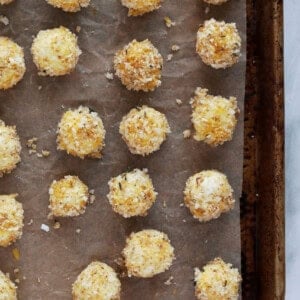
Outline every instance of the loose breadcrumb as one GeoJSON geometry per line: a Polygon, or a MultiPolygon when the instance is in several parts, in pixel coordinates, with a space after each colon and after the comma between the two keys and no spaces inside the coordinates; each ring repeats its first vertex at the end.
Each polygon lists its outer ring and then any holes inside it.
{"type": "Polygon", "coordinates": [[[168,132],[170,134],[170,128],[167,120],[164,114],[161,113],[154,109],[147,106],[143,106],[137,109],[133,109],[125,116],[124,116],[120,125],[119,131],[123,139],[128,146],[131,153],[145,156],[155,151],[159,150],[160,146],[166,140],[168,132]]]}
{"type": "Polygon", "coordinates": [[[152,91],[156,88],[161,85],[161,72],[163,64],[163,57],[148,39],[141,42],[134,40],[127,45],[121,50],[116,53],[114,60],[114,67],[117,75],[128,90],[143,91],[147,92],[152,91]]]}
{"type": "Polygon", "coordinates": [[[67,12],[77,12],[81,10],[81,8],[88,7],[90,3],[90,0],[46,0],[49,4],[55,7],[60,8],[64,11],[67,12]]]}
{"type": "Polygon", "coordinates": [[[41,229],[42,231],[49,232],[50,231],[50,227],[49,226],[45,224],[41,224],[40,230],[41,229]]]}
{"type": "Polygon", "coordinates": [[[228,1],[229,0],[204,0],[204,2],[215,5],[220,5],[228,1]]]}
{"type": "Polygon", "coordinates": [[[188,130],[184,130],[183,132],[183,136],[186,140],[187,139],[191,137],[191,130],[187,129],[188,130]]]}
{"type": "Polygon", "coordinates": [[[9,25],[9,20],[6,16],[2,15],[0,15],[0,21],[2,24],[6,26],[9,25]]]}
{"type": "Polygon", "coordinates": [[[240,283],[242,279],[237,268],[232,268],[232,265],[226,263],[220,258],[216,258],[203,267],[203,271],[200,271],[197,267],[195,270],[195,294],[198,300],[235,300],[239,299],[239,289],[240,283]]]}
{"type": "Polygon", "coordinates": [[[167,57],[167,61],[171,61],[173,57],[173,54],[168,54],[167,57]]]}
{"type": "Polygon", "coordinates": [[[19,261],[21,256],[20,250],[17,248],[13,248],[12,250],[12,254],[13,258],[17,261],[19,261]]]}
{"type": "Polygon", "coordinates": [[[22,236],[22,230],[24,225],[23,221],[24,217],[24,211],[21,203],[16,200],[17,194],[13,194],[9,195],[0,195],[0,246],[5,247],[9,246],[22,236]]]}
{"type": "Polygon", "coordinates": [[[88,202],[89,197],[88,188],[77,176],[65,176],[64,178],[58,181],[54,180],[51,185],[49,189],[49,193],[50,197],[49,201],[50,203],[49,208],[53,216],[58,217],[72,217],[77,216],[84,213],[88,202]]]}
{"type": "Polygon", "coordinates": [[[193,216],[201,222],[205,222],[219,217],[223,213],[227,212],[234,207],[235,200],[233,197],[233,191],[227,179],[226,175],[214,170],[209,170],[207,171],[203,171],[192,176],[187,180],[184,192],[184,200],[185,204],[190,210],[193,216]]]}
{"type": "Polygon", "coordinates": [[[204,22],[204,25],[200,26],[198,31],[197,36],[196,50],[199,55],[205,64],[209,65],[216,69],[229,67],[233,65],[239,61],[240,54],[241,48],[241,39],[236,27],[236,23],[225,23],[224,21],[220,22],[213,19],[204,22]]]}
{"type": "MultiPolygon", "coordinates": [[[[0,36],[0,71],[1,69],[0,76],[0,90],[5,90],[10,88],[17,84],[23,77],[25,73],[26,69],[24,58],[24,53],[22,48],[17,44],[10,39],[6,37],[0,36]]],[[[2,22],[7,22],[2,17],[2,22]]]]}
{"type": "Polygon", "coordinates": [[[125,247],[123,250],[122,254],[124,258],[129,277],[133,276],[145,278],[150,278],[169,269],[172,263],[175,258],[174,254],[174,250],[167,235],[165,233],[154,230],[143,230],[137,233],[133,233],[127,238],[125,247]]]}
{"type": "Polygon", "coordinates": [[[176,25],[177,24],[173,21],[172,21],[170,17],[166,16],[165,18],[164,16],[164,19],[166,27],[171,28],[171,27],[176,25]]]}
{"type": "Polygon", "coordinates": [[[21,150],[21,146],[19,138],[17,134],[15,126],[6,126],[4,122],[0,119],[0,177],[2,177],[4,173],[9,173],[16,168],[17,165],[21,160],[20,154],[21,150]]]}
{"type": "Polygon", "coordinates": [[[225,142],[231,140],[237,123],[237,118],[239,111],[235,97],[230,97],[229,99],[219,96],[215,96],[209,95],[207,89],[197,88],[195,92],[195,96],[190,101],[193,110],[192,115],[192,120],[195,130],[194,138],[198,141],[203,141],[212,146],[216,146],[221,145],[225,142]]]}
{"type": "Polygon", "coordinates": [[[68,29],[62,26],[58,28],[51,29],[45,30],[41,30],[38,34],[34,40],[31,48],[31,52],[33,56],[33,60],[39,71],[39,75],[46,76],[46,75],[53,76],[58,76],[65,75],[71,73],[74,69],[78,61],[81,51],[77,44],[77,36],[68,29]]]}
{"type": "Polygon", "coordinates": [[[110,72],[106,72],[105,75],[105,77],[109,80],[113,80],[114,78],[114,74],[110,72]]]}
{"type": "Polygon", "coordinates": [[[8,276],[6,276],[1,270],[0,273],[0,300],[17,300],[17,288],[15,284],[10,280],[8,276]]]}
{"type": "Polygon", "coordinates": [[[53,225],[53,228],[56,229],[60,229],[61,225],[60,223],[56,221],[53,225]]]}
{"type": "Polygon", "coordinates": [[[74,283],[73,282],[72,291],[73,299],[76,300],[90,299],[115,300],[119,300],[121,291],[121,284],[119,280],[115,271],[111,267],[106,264],[101,262],[96,261],[89,264],[79,275],[74,283]]]}
{"type": "Polygon", "coordinates": [[[46,158],[46,157],[50,156],[51,152],[50,154],[50,151],[46,150],[42,150],[42,156],[46,158]]]}
{"type": "Polygon", "coordinates": [[[86,157],[99,158],[102,156],[101,152],[105,145],[104,141],[106,133],[101,119],[96,112],[90,112],[89,108],[81,106],[77,109],[65,112],[59,124],[58,123],[57,148],[60,150],[65,150],[69,154],[76,156],[82,159],[86,157]]]}
{"type": "Polygon", "coordinates": [[[183,103],[181,99],[176,99],[176,103],[179,105],[183,105],[181,104],[183,103]]]}
{"type": "Polygon", "coordinates": [[[180,50],[180,47],[178,45],[174,44],[173,46],[172,44],[171,50],[174,52],[176,52],[180,50]]]}
{"type": "Polygon", "coordinates": [[[134,169],[133,171],[125,173],[111,179],[108,184],[110,189],[110,191],[107,196],[112,207],[114,211],[126,218],[134,216],[146,216],[149,210],[155,202],[157,194],[154,189],[151,178],[149,176],[146,172],[138,169],[134,169]]]}
{"type": "Polygon", "coordinates": [[[160,8],[162,0],[121,0],[122,5],[128,8],[129,9],[128,14],[128,16],[140,16],[146,13],[151,12],[160,8]]]}
{"type": "Polygon", "coordinates": [[[3,5],[9,4],[13,2],[15,0],[0,0],[0,4],[3,5]]]}

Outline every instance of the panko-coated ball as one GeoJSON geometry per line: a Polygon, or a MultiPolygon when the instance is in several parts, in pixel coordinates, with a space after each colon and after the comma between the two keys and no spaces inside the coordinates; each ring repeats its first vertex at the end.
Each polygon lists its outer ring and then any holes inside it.
{"type": "Polygon", "coordinates": [[[22,48],[17,44],[10,39],[2,36],[0,39],[0,89],[5,90],[10,88],[17,84],[23,77],[26,69],[24,58],[24,53],[22,48]]]}
{"type": "Polygon", "coordinates": [[[160,8],[162,0],[121,0],[122,4],[123,5],[129,9],[128,14],[130,16],[140,16],[146,13],[151,12],[160,8]]]}
{"type": "Polygon", "coordinates": [[[65,150],[69,154],[79,157],[83,160],[85,157],[100,158],[102,156],[101,152],[105,145],[105,135],[106,133],[101,119],[96,112],[92,112],[86,107],[80,106],[79,108],[65,112],[58,126],[57,144],[59,150],[65,150]]]}
{"type": "Polygon", "coordinates": [[[220,5],[228,1],[229,0],[205,0],[203,1],[209,4],[218,5],[220,5]]]}
{"type": "Polygon", "coordinates": [[[240,283],[242,279],[237,268],[232,268],[232,265],[224,262],[221,258],[216,258],[203,267],[203,271],[200,271],[197,267],[195,270],[195,294],[198,300],[239,300],[239,289],[240,283]]]}
{"type": "Polygon", "coordinates": [[[152,108],[145,106],[140,107],[132,109],[126,116],[124,116],[120,124],[119,131],[123,139],[126,143],[129,149],[132,154],[138,154],[143,156],[148,155],[153,152],[159,150],[161,145],[166,139],[169,132],[170,134],[170,128],[167,120],[165,115],[152,108]]]}
{"type": "Polygon", "coordinates": [[[90,0],[46,0],[49,4],[53,6],[61,9],[66,12],[77,12],[81,10],[81,8],[84,8],[89,6],[90,2],[90,0]]]}
{"type": "Polygon", "coordinates": [[[17,194],[12,194],[10,195],[0,195],[0,246],[5,247],[9,246],[22,236],[24,213],[22,205],[20,202],[16,201],[17,194]]]}
{"type": "Polygon", "coordinates": [[[49,209],[51,210],[51,214],[56,217],[72,217],[77,216],[84,213],[89,199],[89,191],[87,186],[76,176],[65,176],[64,178],[58,181],[54,180],[51,185],[49,189],[49,193],[50,197],[49,202],[50,202],[49,209]]]}
{"type": "Polygon", "coordinates": [[[13,2],[15,0],[0,0],[0,4],[3,5],[9,4],[13,2]]]}
{"type": "Polygon", "coordinates": [[[134,40],[123,48],[123,49],[117,52],[114,59],[114,67],[117,75],[128,90],[141,91],[147,92],[152,91],[156,88],[161,85],[161,72],[163,64],[163,59],[158,51],[148,39],[141,42],[134,40]]]}
{"type": "Polygon", "coordinates": [[[73,284],[72,289],[73,300],[120,300],[121,284],[116,273],[111,267],[106,264],[101,262],[96,261],[89,264],[79,275],[76,280],[73,284]]]}
{"type": "Polygon", "coordinates": [[[237,102],[235,97],[230,97],[229,99],[219,96],[215,96],[209,95],[207,89],[197,88],[195,92],[195,95],[190,102],[192,107],[192,120],[195,130],[194,138],[198,141],[203,141],[212,146],[222,145],[224,142],[232,140],[233,134],[236,127],[239,110],[237,106],[237,102]]]}
{"type": "Polygon", "coordinates": [[[21,146],[19,138],[17,134],[15,126],[6,126],[4,122],[0,120],[0,177],[2,177],[4,173],[9,173],[16,168],[17,165],[21,160],[20,154],[21,150],[21,146]]]}
{"type": "Polygon", "coordinates": [[[52,29],[44,30],[39,31],[33,42],[31,49],[31,52],[33,56],[33,60],[39,71],[39,75],[46,76],[46,75],[53,76],[58,76],[65,75],[70,73],[74,70],[79,58],[81,51],[78,46],[77,41],[77,36],[68,29],[62,26],[61,27],[52,29]]]}
{"type": "Polygon", "coordinates": [[[216,69],[227,68],[233,65],[238,62],[240,56],[241,46],[241,38],[237,30],[235,23],[225,23],[224,21],[220,22],[213,19],[204,22],[204,25],[200,26],[197,35],[196,50],[199,55],[204,63],[216,69]]]}
{"type": "Polygon", "coordinates": [[[234,207],[235,200],[233,197],[233,191],[227,179],[226,175],[214,170],[209,170],[207,171],[203,171],[192,176],[187,180],[184,192],[184,200],[185,204],[190,210],[193,216],[201,222],[205,222],[217,218],[222,214],[230,210],[234,207]]]}
{"type": "Polygon", "coordinates": [[[0,272],[0,300],[17,300],[17,288],[15,284],[1,271],[0,272]]]}
{"type": "Polygon", "coordinates": [[[109,201],[112,206],[113,210],[121,215],[126,218],[134,216],[146,216],[148,211],[152,206],[156,199],[157,194],[154,189],[151,179],[145,170],[134,169],[133,171],[125,173],[111,179],[108,184],[110,189],[108,196],[109,201]]]}
{"type": "Polygon", "coordinates": [[[129,277],[133,276],[145,278],[150,278],[167,270],[171,267],[172,263],[175,258],[174,254],[174,250],[167,235],[165,233],[155,230],[143,230],[136,233],[132,233],[127,239],[125,248],[123,250],[122,254],[125,260],[125,264],[129,277]]]}

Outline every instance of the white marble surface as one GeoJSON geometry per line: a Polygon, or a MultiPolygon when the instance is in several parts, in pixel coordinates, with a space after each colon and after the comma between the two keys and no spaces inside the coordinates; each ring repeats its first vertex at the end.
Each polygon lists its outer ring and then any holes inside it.
{"type": "Polygon", "coordinates": [[[286,300],[296,300],[300,299],[300,0],[284,0],[285,10],[285,96],[285,107],[286,137],[286,229],[286,300]]]}

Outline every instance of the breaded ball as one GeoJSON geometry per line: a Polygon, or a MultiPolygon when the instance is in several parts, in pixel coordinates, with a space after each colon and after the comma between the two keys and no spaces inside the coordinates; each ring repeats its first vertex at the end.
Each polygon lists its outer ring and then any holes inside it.
{"type": "Polygon", "coordinates": [[[152,206],[156,199],[157,194],[154,189],[151,179],[147,173],[147,170],[134,169],[133,171],[125,173],[111,179],[108,184],[110,189],[108,196],[109,201],[114,211],[119,214],[126,218],[134,216],[146,216],[148,211],[152,206]]]}
{"type": "Polygon", "coordinates": [[[130,16],[140,16],[146,13],[151,12],[160,8],[162,0],[121,0],[122,4],[123,5],[129,9],[128,14],[130,16]]]}
{"type": "Polygon", "coordinates": [[[133,276],[145,278],[150,278],[169,269],[172,263],[175,258],[174,254],[174,250],[167,235],[165,233],[155,230],[143,230],[136,233],[132,233],[127,239],[125,248],[123,250],[122,255],[124,256],[125,262],[129,277],[133,276]]]}
{"type": "Polygon", "coordinates": [[[79,108],[65,112],[58,126],[58,132],[57,141],[58,149],[67,151],[67,153],[84,159],[85,157],[100,158],[102,156],[101,152],[105,145],[105,135],[106,133],[101,119],[96,112],[90,112],[89,108],[81,106],[79,108]]]}
{"type": "Polygon", "coordinates": [[[0,272],[0,300],[17,300],[17,288],[15,284],[1,271],[0,272]]]}
{"type": "Polygon", "coordinates": [[[73,284],[72,289],[73,300],[120,300],[121,284],[116,273],[111,267],[106,264],[101,262],[96,261],[89,264],[79,275],[76,280],[73,284]]]}
{"type": "Polygon", "coordinates": [[[0,4],[3,5],[9,4],[13,2],[15,0],[0,0],[0,4]]]}
{"type": "Polygon", "coordinates": [[[17,165],[21,160],[20,154],[21,150],[21,146],[19,138],[17,134],[15,126],[6,126],[4,122],[0,120],[0,177],[2,177],[4,173],[10,173],[14,169],[15,169],[17,165]]]}
{"type": "Polygon", "coordinates": [[[170,128],[167,120],[164,114],[161,113],[154,109],[147,106],[141,106],[143,107],[133,109],[125,116],[123,118],[120,124],[119,131],[123,139],[126,143],[129,149],[132,154],[138,154],[143,156],[148,155],[153,152],[159,150],[161,145],[166,139],[169,132],[170,134],[170,128]]]}
{"type": "Polygon", "coordinates": [[[24,214],[23,208],[21,203],[19,203],[15,198],[19,195],[15,194],[9,195],[0,195],[0,246],[5,247],[9,246],[17,240],[21,238],[22,234],[24,214]]]}
{"type": "Polygon", "coordinates": [[[204,22],[204,25],[200,26],[198,31],[197,36],[196,50],[199,55],[205,64],[209,65],[216,69],[227,68],[233,65],[238,62],[240,56],[241,46],[241,39],[236,27],[236,23],[225,23],[224,21],[220,22],[213,19],[204,22]]]}
{"type": "Polygon", "coordinates": [[[10,88],[17,84],[23,77],[26,69],[25,65],[23,49],[17,44],[10,39],[6,37],[0,37],[0,89],[5,90],[10,88]]]}
{"type": "Polygon", "coordinates": [[[67,12],[77,12],[81,10],[81,8],[84,8],[89,6],[90,2],[90,0],[46,0],[49,4],[55,7],[60,8],[64,11],[67,12]]]}
{"type": "Polygon", "coordinates": [[[44,30],[39,31],[39,32],[34,40],[31,48],[31,52],[33,56],[33,60],[39,71],[39,75],[46,76],[46,75],[53,76],[58,76],[65,75],[71,73],[74,69],[78,61],[81,51],[78,46],[77,41],[77,36],[68,29],[62,26],[61,27],[52,29],[44,30]]]}
{"type": "Polygon", "coordinates": [[[226,175],[214,170],[209,170],[207,171],[203,171],[192,176],[187,180],[184,192],[184,200],[185,204],[190,210],[193,216],[201,222],[205,222],[219,217],[223,213],[228,211],[234,207],[235,200],[233,197],[233,191],[227,179],[226,175]]]}
{"type": "Polygon", "coordinates": [[[51,210],[51,214],[56,217],[72,217],[77,216],[84,213],[89,199],[89,191],[87,186],[76,176],[65,176],[64,178],[58,181],[54,180],[51,185],[49,189],[49,193],[50,197],[49,202],[50,202],[49,209],[51,210]]]}
{"type": "Polygon", "coordinates": [[[215,5],[220,5],[228,1],[229,0],[204,0],[204,2],[215,5]]]}
{"type": "Polygon", "coordinates": [[[163,64],[163,59],[158,51],[148,39],[141,42],[134,40],[123,48],[123,49],[117,52],[114,59],[114,67],[117,75],[128,90],[141,91],[147,92],[152,91],[156,88],[161,85],[161,72],[163,64]]]}
{"type": "Polygon", "coordinates": [[[232,268],[232,265],[226,263],[220,258],[216,258],[203,267],[202,273],[197,267],[195,270],[195,294],[198,300],[237,300],[239,297],[239,289],[240,283],[242,279],[237,268],[232,268]]]}
{"type": "Polygon", "coordinates": [[[194,138],[198,141],[203,141],[212,146],[222,145],[224,142],[232,140],[233,134],[236,127],[239,110],[237,106],[237,102],[235,97],[230,97],[229,99],[219,96],[215,96],[209,95],[207,89],[197,88],[195,92],[195,96],[191,99],[192,113],[192,120],[195,130],[194,138]]]}

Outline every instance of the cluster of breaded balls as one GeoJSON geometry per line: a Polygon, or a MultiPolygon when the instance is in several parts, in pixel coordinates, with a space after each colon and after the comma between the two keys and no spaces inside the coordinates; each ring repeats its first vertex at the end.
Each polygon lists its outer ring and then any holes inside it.
{"type": "Polygon", "coordinates": [[[161,85],[161,72],[163,64],[163,58],[159,52],[148,39],[140,42],[134,40],[117,52],[114,58],[114,67],[117,75],[128,90],[141,91],[147,92],[152,91],[156,88],[161,85]]]}
{"type": "Polygon", "coordinates": [[[0,68],[1,72],[0,73],[0,89],[5,90],[10,88],[17,84],[23,77],[26,69],[25,65],[23,49],[17,44],[10,39],[6,37],[0,37],[0,68]]]}
{"type": "Polygon", "coordinates": [[[197,267],[195,270],[195,294],[198,300],[237,300],[239,296],[239,286],[241,281],[241,277],[239,273],[238,269],[232,268],[232,265],[226,263],[220,258],[216,258],[203,267],[203,271],[200,271],[197,267]]]}
{"type": "Polygon", "coordinates": [[[0,119],[0,177],[2,177],[4,173],[9,173],[16,168],[17,165],[21,160],[20,154],[21,150],[21,146],[19,138],[17,134],[15,126],[8,126],[0,119]]]}
{"type": "Polygon", "coordinates": [[[164,114],[148,106],[144,105],[144,106],[137,108],[132,109],[126,116],[124,116],[120,124],[119,131],[132,154],[136,154],[144,156],[152,153],[160,149],[161,144],[166,140],[167,136],[170,132],[170,128],[167,120],[164,114]]]}
{"type": "Polygon", "coordinates": [[[237,118],[239,111],[235,97],[230,97],[229,99],[219,96],[215,96],[209,95],[207,89],[197,88],[195,92],[195,95],[190,102],[192,107],[192,120],[195,130],[194,138],[198,141],[203,141],[210,145],[215,146],[221,145],[225,142],[231,140],[237,123],[237,118]]]}
{"type": "Polygon", "coordinates": [[[69,175],[58,181],[54,180],[51,185],[49,189],[49,193],[50,197],[49,202],[50,202],[49,207],[51,214],[56,217],[72,217],[77,216],[84,213],[89,199],[89,191],[87,186],[76,176],[71,176],[69,175]]]}
{"type": "Polygon", "coordinates": [[[86,157],[99,158],[102,156],[101,152],[105,144],[105,135],[106,133],[101,119],[96,112],[91,112],[88,107],[81,106],[74,110],[69,110],[63,114],[61,121],[58,125],[57,136],[57,147],[59,150],[63,150],[72,155],[83,159],[86,157]]]}
{"type": "Polygon", "coordinates": [[[123,5],[129,9],[128,14],[130,16],[140,16],[146,13],[151,12],[160,8],[162,0],[121,0],[122,4],[123,5]]]}
{"type": "Polygon", "coordinates": [[[81,8],[84,8],[89,6],[90,2],[90,0],[46,0],[49,4],[53,6],[61,9],[66,12],[77,12],[81,10],[81,8]]]}
{"type": "Polygon", "coordinates": [[[149,210],[155,202],[157,194],[154,189],[151,179],[147,173],[147,170],[134,169],[133,171],[124,173],[116,177],[110,179],[108,184],[110,190],[107,196],[112,207],[115,212],[121,215],[126,218],[137,216],[146,216],[149,210]]]}
{"type": "Polygon", "coordinates": [[[241,39],[236,27],[236,23],[226,23],[223,21],[217,21],[212,18],[212,19],[205,21],[203,25],[199,29],[197,35],[196,50],[199,55],[204,63],[216,69],[227,68],[233,65],[238,62],[240,56],[241,46],[241,39]]]}
{"type": "Polygon", "coordinates": [[[9,195],[0,195],[0,247],[6,247],[10,245],[16,241],[16,240],[21,238],[22,234],[24,214],[23,208],[21,203],[16,200],[17,194],[13,194],[9,195]]]}
{"type": "Polygon", "coordinates": [[[3,300],[17,300],[17,288],[15,284],[1,271],[0,272],[0,299],[3,300]]]}
{"type": "Polygon", "coordinates": [[[194,217],[200,221],[205,222],[219,217],[223,213],[228,211],[234,207],[235,200],[233,196],[233,191],[227,179],[226,175],[214,170],[207,170],[195,174],[187,180],[184,192],[184,202],[194,217]]]}
{"type": "Polygon", "coordinates": [[[31,49],[31,52],[33,56],[33,60],[39,71],[39,74],[45,76],[59,76],[69,74],[75,67],[78,61],[81,51],[78,46],[77,41],[77,36],[68,29],[62,26],[61,27],[45,30],[41,30],[34,39],[31,49]]]}

